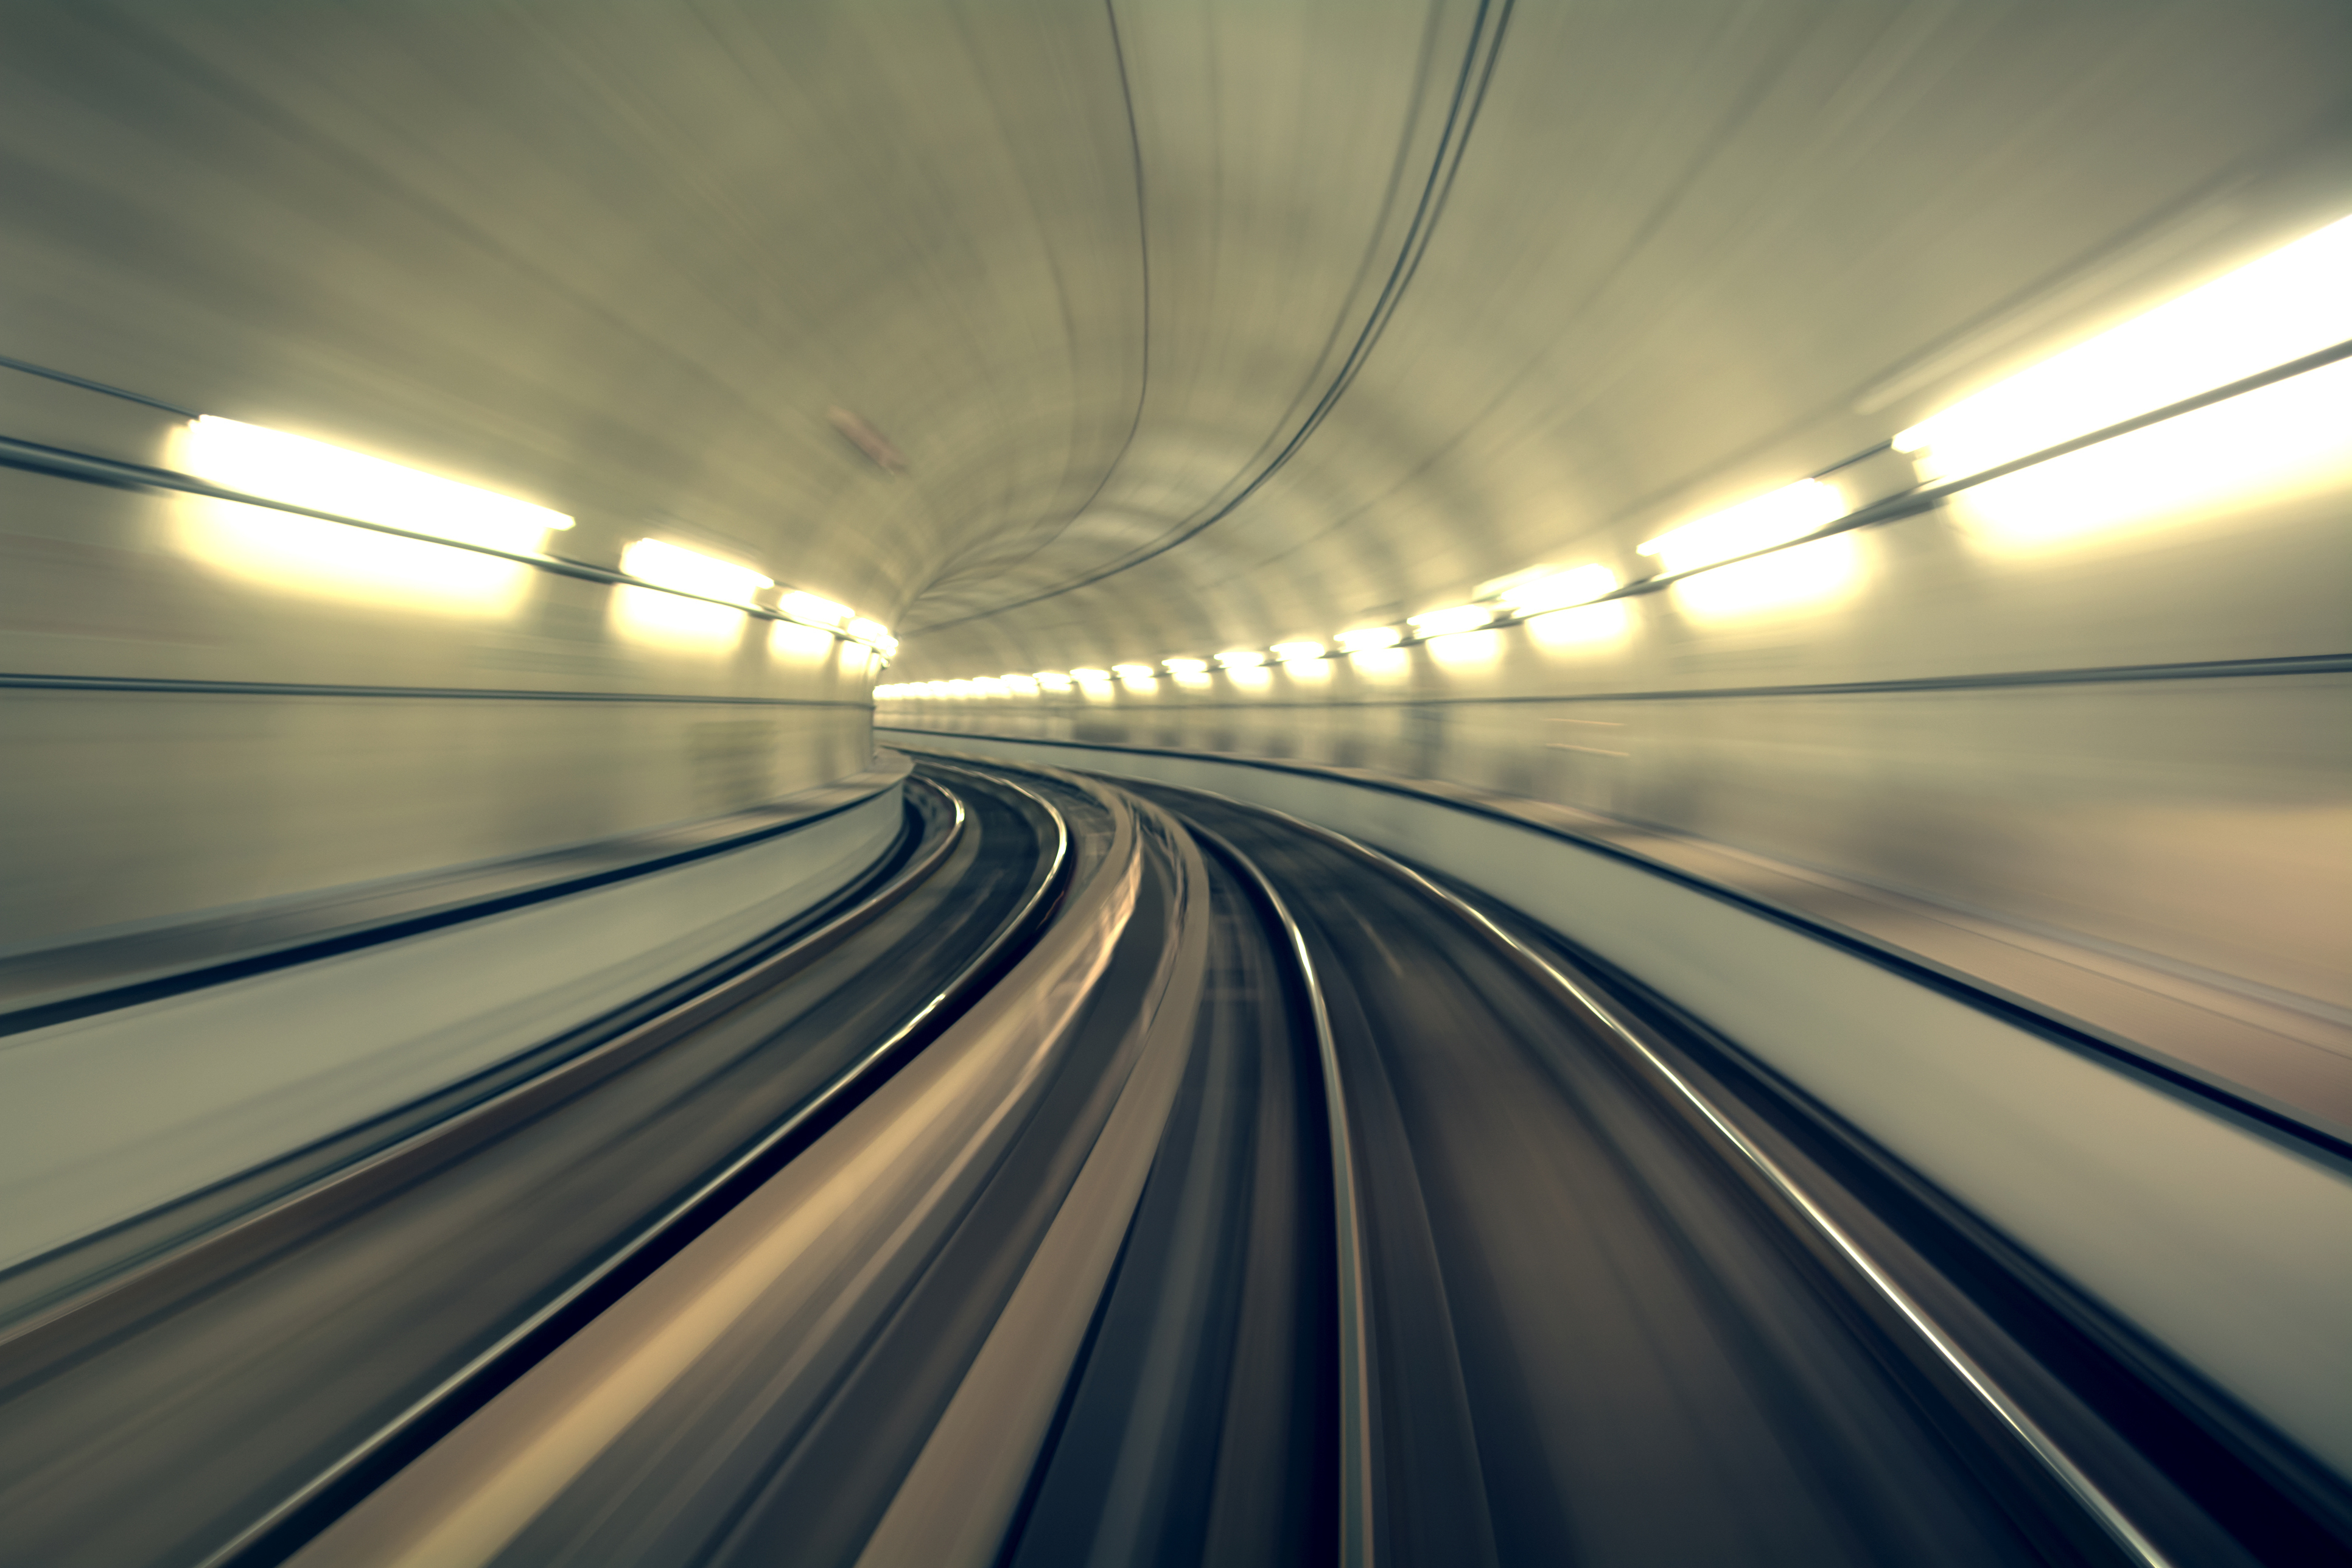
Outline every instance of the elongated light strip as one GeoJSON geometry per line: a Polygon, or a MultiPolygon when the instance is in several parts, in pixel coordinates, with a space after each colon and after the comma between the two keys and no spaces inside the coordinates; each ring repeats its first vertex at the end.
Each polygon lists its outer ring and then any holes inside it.
{"type": "MultiPolygon", "coordinates": [[[[1958,479],[2352,340],[2352,218],[2348,216],[1948,407],[1894,437],[1893,448],[1914,456],[1925,480],[1958,479]]],[[[1797,541],[1849,513],[1843,491],[1820,479],[1806,479],[1684,524],[1638,545],[1670,577],[1797,541]]],[[[1573,568],[1531,567],[1478,585],[1473,604],[1415,615],[1408,624],[1423,639],[1484,626],[1499,615],[1520,620],[1607,597],[1620,586],[1609,567],[1591,563],[1573,568]]],[[[1334,639],[1342,653],[1393,647],[1402,639],[1394,626],[1364,626],[1339,632],[1334,639]]],[[[1276,663],[1322,658],[1323,644],[1301,639],[1272,645],[1276,663]]],[[[1257,649],[1226,649],[1213,663],[1228,670],[1262,666],[1268,657],[1257,649]]],[[[272,491],[252,479],[209,474],[221,482],[328,509],[331,504],[272,491]]],[[[1210,661],[1170,658],[1162,667],[1179,674],[1205,674],[1210,661]]],[[[1076,679],[1108,680],[1110,672],[1080,670],[1076,679]]],[[[1149,667],[1122,665],[1117,671],[1129,679],[1149,667]]],[[[924,689],[893,686],[892,696],[924,689]]],[[[1035,685],[1058,690],[1043,674],[1035,685]]]]}
{"type": "Polygon", "coordinates": [[[782,595],[776,607],[784,616],[804,625],[838,629],[845,627],[854,618],[854,612],[848,607],[807,592],[794,591],[782,595]]]}
{"type": "Polygon", "coordinates": [[[1696,520],[1638,545],[1639,553],[1658,557],[1663,572],[1670,574],[1691,571],[1798,539],[1843,516],[1849,509],[1840,489],[1817,479],[1807,479],[1696,520]]]}
{"type": "Polygon", "coordinates": [[[181,458],[196,477],[248,494],[451,541],[519,552],[537,552],[548,532],[573,528],[572,517],[515,498],[303,437],[213,416],[203,416],[188,427],[181,458]]]}
{"type": "Polygon", "coordinates": [[[1494,618],[1494,611],[1490,606],[1473,604],[1447,607],[1426,612],[1407,618],[1418,636],[1423,638],[1447,636],[1485,626],[1494,618]]]}
{"type": "Polygon", "coordinates": [[[1565,570],[1540,568],[1515,576],[1496,596],[1500,605],[1513,616],[1525,618],[1553,610],[1590,603],[1614,592],[1619,584],[1615,574],[1603,564],[1591,563],[1565,570]]]}
{"type": "MultiPolygon", "coordinates": [[[[549,533],[574,528],[572,516],[507,495],[305,437],[206,414],[189,424],[180,458],[194,477],[252,496],[352,520],[380,524],[452,543],[538,556],[549,533]]],[[[774,584],[763,573],[662,540],[641,539],[625,547],[619,571],[649,585],[756,609],[751,596],[774,584]]],[[[898,646],[886,627],[820,595],[794,590],[782,596],[772,614],[783,619],[849,637],[891,657],[898,646]]]]}
{"type": "Polygon", "coordinates": [[[2347,217],[1964,399],[1895,436],[1894,447],[1915,457],[1924,479],[1958,479],[2281,365],[2352,338],[2352,217],[2347,217]]]}
{"type": "Polygon", "coordinates": [[[772,586],[772,579],[754,570],[655,538],[635,540],[623,551],[621,571],[647,583],[730,603],[746,604],[762,588],[772,586]]]}

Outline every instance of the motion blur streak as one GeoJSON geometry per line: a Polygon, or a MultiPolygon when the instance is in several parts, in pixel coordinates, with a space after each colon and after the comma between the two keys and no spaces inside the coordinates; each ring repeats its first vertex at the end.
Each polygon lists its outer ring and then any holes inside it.
{"type": "Polygon", "coordinates": [[[2352,490],[2352,361],[2324,367],[1993,481],[1955,499],[1954,517],[1995,550],[2025,551],[2080,543],[2113,528],[2210,527],[2261,515],[2265,510],[2317,501],[2352,490]]]}
{"type": "Polygon", "coordinates": [[[1953,478],[1979,471],[2352,339],[2352,216],[1995,385],[1893,437],[1895,449],[1916,454],[1925,476],[1953,478]]]}
{"type": "Polygon", "coordinates": [[[2352,1117],[2352,9],[2338,0],[697,0],[692,6],[253,6],[28,0],[0,12],[0,1568],[482,1564],[1805,1563],[2351,1563],[2352,1117]]]}

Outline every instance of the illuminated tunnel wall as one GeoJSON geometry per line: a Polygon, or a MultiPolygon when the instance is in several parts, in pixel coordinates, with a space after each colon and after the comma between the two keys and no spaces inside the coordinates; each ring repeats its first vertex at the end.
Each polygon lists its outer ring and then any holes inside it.
{"type": "MultiPolygon", "coordinates": [[[[87,383],[0,370],[0,678],[2,945],[26,944],[579,841],[775,799],[869,764],[867,688],[1144,664],[1152,675],[1061,691],[889,700],[885,722],[1326,760],[1478,784],[1693,833],[2331,1007],[2345,992],[2345,371],[2323,368],[1888,521],[1601,605],[1308,664],[1178,676],[1160,662],[1408,622],[1534,567],[1599,567],[1625,585],[1672,565],[1639,545],[1811,475],[1865,509],[1922,482],[1896,433],[2352,213],[2352,17],[2336,4],[1682,5],[1232,0],[912,4],[603,11],[541,4],[399,13],[136,5],[16,11],[0,27],[0,356],[87,383]],[[299,433],[572,518],[505,557],[392,537],[37,457],[25,447],[189,473],[190,414],[299,433]],[[691,599],[615,579],[645,538],[748,569],[774,585],[691,599]],[[898,651],[772,616],[792,591],[858,613],[898,651]]],[[[2316,304],[2289,324],[2341,342],[2316,304]]]]}

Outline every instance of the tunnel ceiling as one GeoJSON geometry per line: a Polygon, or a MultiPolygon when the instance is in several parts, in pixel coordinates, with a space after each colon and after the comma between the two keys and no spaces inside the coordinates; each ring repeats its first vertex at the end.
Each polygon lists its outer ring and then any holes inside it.
{"type": "Polygon", "coordinates": [[[2342,139],[2352,14],[2336,4],[1482,4],[1346,1],[874,4],[719,6],[67,6],[14,15],[1,109],[14,318],[0,351],[214,412],[325,437],[514,491],[579,515],[586,554],[656,528],[874,614],[902,631],[906,679],[1202,652],[1421,609],[1537,561],[1631,563],[1645,530],[1869,447],[1988,360],[1976,338],[2096,269],[2178,253],[2246,183],[2342,139]]]}

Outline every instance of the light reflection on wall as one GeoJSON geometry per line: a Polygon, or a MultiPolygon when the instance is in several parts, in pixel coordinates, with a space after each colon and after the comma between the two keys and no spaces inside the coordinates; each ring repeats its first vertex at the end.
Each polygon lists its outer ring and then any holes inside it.
{"type": "Polygon", "coordinates": [[[1310,658],[1287,661],[1277,666],[1295,685],[1319,687],[1329,684],[1333,674],[1333,661],[1320,658],[1310,658]]]}
{"type": "Polygon", "coordinates": [[[1615,600],[1543,614],[1524,623],[1529,638],[1538,647],[1550,650],[1585,648],[1622,639],[1631,626],[1631,609],[1623,600],[1615,600]]]}
{"type": "Polygon", "coordinates": [[[1454,634],[1432,639],[1423,645],[1433,661],[1443,668],[1458,670],[1472,669],[1492,665],[1499,661],[1504,652],[1503,632],[1490,629],[1454,634]]]}
{"type": "Polygon", "coordinates": [[[610,622],[615,632],[628,639],[688,651],[719,652],[739,643],[747,619],[743,612],[731,607],[656,590],[625,585],[612,591],[610,622]]]}
{"type": "Polygon", "coordinates": [[[362,530],[255,506],[183,495],[175,497],[173,511],[178,548],[236,577],[310,595],[432,613],[488,616],[509,615],[524,601],[534,571],[529,566],[447,546],[362,530]]]}
{"type": "Polygon", "coordinates": [[[832,655],[835,641],[833,636],[821,628],[798,625],[791,622],[778,621],[770,624],[769,645],[772,657],[795,667],[814,668],[832,655]]]}
{"type": "Polygon", "coordinates": [[[550,531],[571,529],[572,517],[502,494],[321,441],[206,415],[177,431],[170,448],[172,464],[224,487],[294,504],[453,540],[520,552],[539,551],[550,531]]]}
{"type": "Polygon", "coordinates": [[[2341,362],[2000,479],[1952,498],[1953,517],[1979,546],[1993,553],[2024,553],[2114,540],[2112,531],[2127,524],[2139,531],[2231,517],[2250,507],[2352,484],[2352,362],[2341,362]]]}
{"type": "Polygon", "coordinates": [[[1669,590],[1684,611],[1700,622],[1731,620],[1759,614],[1828,608],[1853,595],[1864,577],[1861,540],[1855,533],[1845,533],[1698,574],[1674,584],[1669,590]]]}
{"type": "MultiPolygon", "coordinates": [[[[173,509],[179,547],[233,575],[311,595],[434,612],[489,616],[509,614],[523,601],[532,569],[467,551],[247,505],[183,495],[173,509]]],[[[173,432],[165,463],[230,489],[444,538],[525,553],[539,552],[550,532],[572,527],[572,518],[530,502],[307,437],[207,415],[173,432]]]]}
{"type": "Polygon", "coordinates": [[[2352,335],[2352,218],[2347,218],[2044,361],[1941,411],[1894,437],[1896,449],[1916,453],[1922,479],[1962,476],[2314,353],[2352,335]]]}
{"type": "Polygon", "coordinates": [[[1400,647],[1362,648],[1347,656],[1349,662],[1358,674],[1372,684],[1380,686],[1394,685],[1409,678],[1412,666],[1411,650],[1400,647]]]}
{"type": "Polygon", "coordinates": [[[1224,677],[1235,689],[1247,695],[1263,695],[1271,689],[1273,676],[1271,667],[1261,666],[1227,666],[1223,672],[1224,677]]]}

